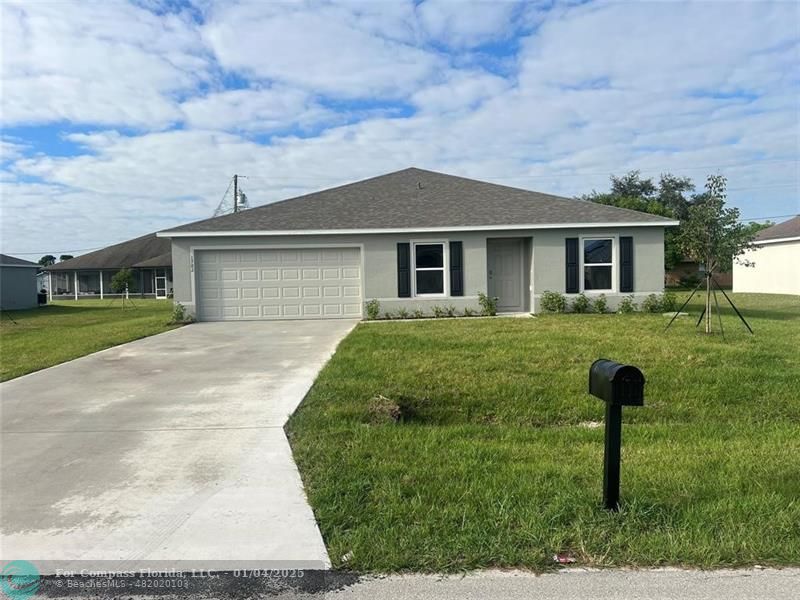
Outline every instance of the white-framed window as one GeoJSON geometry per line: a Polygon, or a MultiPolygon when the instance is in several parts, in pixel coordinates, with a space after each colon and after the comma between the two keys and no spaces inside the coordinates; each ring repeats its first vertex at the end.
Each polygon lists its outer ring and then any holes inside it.
{"type": "Polygon", "coordinates": [[[432,241],[412,242],[412,257],[411,255],[413,296],[447,296],[447,261],[446,242],[432,241]]]}
{"type": "Polygon", "coordinates": [[[615,258],[616,246],[614,238],[610,237],[599,237],[595,238],[581,238],[581,261],[582,265],[581,276],[581,290],[588,292],[615,292],[616,268],[616,262],[615,258]]]}

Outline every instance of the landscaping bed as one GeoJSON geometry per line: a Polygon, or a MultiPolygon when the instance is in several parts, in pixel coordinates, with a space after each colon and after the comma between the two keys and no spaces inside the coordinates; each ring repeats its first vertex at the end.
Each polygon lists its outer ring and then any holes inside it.
{"type": "Polygon", "coordinates": [[[168,324],[172,316],[173,305],[171,301],[138,299],[126,304],[124,311],[120,300],[86,300],[57,302],[35,309],[9,312],[3,315],[0,325],[0,380],[6,380],[77,358],[100,350],[172,329],[177,326],[168,324]]]}
{"type": "Polygon", "coordinates": [[[588,314],[546,315],[531,319],[432,320],[359,326],[341,345],[286,428],[334,566],[364,571],[450,571],[486,567],[553,568],[556,553],[580,566],[678,565],[703,567],[800,564],[800,302],[788,296],[734,295],[734,299],[757,333],[751,337],[729,309],[724,309],[725,338],[700,334],[694,325],[703,300],[697,297],[668,332],[663,331],[667,318],[654,314],[588,314]],[[603,404],[586,393],[589,364],[599,356],[639,365],[647,378],[644,407],[624,409],[621,512],[602,511],[603,404]]]}

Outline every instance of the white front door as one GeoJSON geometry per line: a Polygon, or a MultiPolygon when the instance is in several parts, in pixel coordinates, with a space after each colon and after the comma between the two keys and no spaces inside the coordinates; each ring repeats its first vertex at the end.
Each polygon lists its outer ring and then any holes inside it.
{"type": "Polygon", "coordinates": [[[197,316],[201,320],[235,320],[360,318],[362,313],[361,272],[360,250],[356,248],[298,248],[291,249],[234,250],[230,249],[197,251],[195,255],[197,316]]]}
{"type": "Polygon", "coordinates": [[[155,272],[155,287],[154,285],[156,299],[167,299],[167,284],[166,269],[156,269],[155,272]]]}
{"type": "Polygon", "coordinates": [[[519,239],[487,239],[488,295],[499,299],[497,308],[499,312],[520,312],[524,311],[523,286],[524,277],[522,255],[523,241],[519,239]]]}

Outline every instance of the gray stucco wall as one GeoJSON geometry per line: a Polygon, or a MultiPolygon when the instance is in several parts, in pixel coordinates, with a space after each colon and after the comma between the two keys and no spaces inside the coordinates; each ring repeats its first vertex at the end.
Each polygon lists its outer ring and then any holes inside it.
{"type": "MultiPolygon", "coordinates": [[[[565,237],[614,237],[615,254],[618,250],[617,238],[622,235],[632,235],[634,240],[634,288],[637,299],[663,289],[663,227],[634,227],[609,230],[538,230],[477,232],[471,231],[436,234],[396,234],[224,237],[173,238],[172,248],[174,299],[194,314],[195,300],[192,296],[192,250],[227,248],[287,248],[309,246],[358,246],[362,248],[364,300],[378,298],[384,310],[394,311],[402,307],[411,310],[418,308],[428,311],[435,305],[443,306],[452,304],[458,309],[478,307],[477,293],[487,291],[487,272],[486,239],[507,237],[522,238],[525,256],[523,284],[528,291],[526,309],[536,311],[541,293],[547,290],[565,292],[565,237]],[[464,279],[464,297],[397,298],[396,243],[429,241],[438,242],[461,241],[463,245],[464,279]]],[[[623,294],[606,293],[610,307],[614,308],[623,294]]],[[[618,259],[616,263],[615,284],[618,284],[618,259]]]]}
{"type": "Polygon", "coordinates": [[[27,267],[1,266],[0,271],[0,307],[4,310],[15,310],[36,307],[38,303],[36,280],[37,268],[27,267]]]}

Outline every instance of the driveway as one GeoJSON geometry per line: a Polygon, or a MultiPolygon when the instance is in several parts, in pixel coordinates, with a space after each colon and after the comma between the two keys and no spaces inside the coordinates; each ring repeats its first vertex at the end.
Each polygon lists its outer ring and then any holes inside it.
{"type": "Polygon", "coordinates": [[[330,566],[327,553],[307,500],[282,427],[307,392],[320,369],[356,322],[327,320],[321,321],[200,323],[124,345],[0,384],[2,415],[2,472],[0,476],[1,558],[33,560],[45,572],[114,560],[137,566],[154,561],[155,568],[222,568],[275,560],[285,566],[322,568],[330,566]]]}

